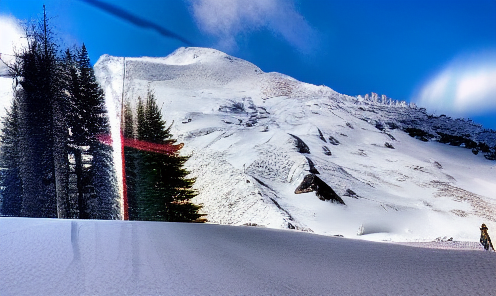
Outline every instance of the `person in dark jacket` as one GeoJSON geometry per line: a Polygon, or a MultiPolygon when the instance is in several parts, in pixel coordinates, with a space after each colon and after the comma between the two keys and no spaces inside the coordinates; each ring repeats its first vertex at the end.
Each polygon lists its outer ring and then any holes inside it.
{"type": "Polygon", "coordinates": [[[494,251],[494,247],[493,246],[490,238],[488,234],[488,229],[486,225],[484,224],[482,224],[480,229],[481,231],[480,243],[481,243],[486,251],[490,250],[494,251]]]}

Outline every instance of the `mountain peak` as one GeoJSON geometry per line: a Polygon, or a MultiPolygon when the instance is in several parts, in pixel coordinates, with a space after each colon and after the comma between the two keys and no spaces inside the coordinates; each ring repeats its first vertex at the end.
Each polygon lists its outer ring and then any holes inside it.
{"type": "Polygon", "coordinates": [[[225,53],[218,50],[209,48],[193,47],[180,47],[172,53],[163,59],[164,63],[171,65],[187,65],[196,63],[201,62],[205,63],[212,62],[217,62],[222,61],[222,59],[234,60],[235,58],[230,56],[225,53]]]}

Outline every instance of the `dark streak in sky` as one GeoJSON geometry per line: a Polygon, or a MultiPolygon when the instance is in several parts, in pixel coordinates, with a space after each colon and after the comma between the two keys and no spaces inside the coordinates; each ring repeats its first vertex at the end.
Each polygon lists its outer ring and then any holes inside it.
{"type": "Polygon", "coordinates": [[[96,0],[79,0],[104,11],[108,13],[131,23],[139,27],[149,29],[153,29],[161,35],[165,37],[175,39],[180,41],[184,43],[189,46],[193,45],[191,42],[179,35],[155,23],[149,21],[138,16],[132,14],[114,5],[103,2],[96,0]]]}

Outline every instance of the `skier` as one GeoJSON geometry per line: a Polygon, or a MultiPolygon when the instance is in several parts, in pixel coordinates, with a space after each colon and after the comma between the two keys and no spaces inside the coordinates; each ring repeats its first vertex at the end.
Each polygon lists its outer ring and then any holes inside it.
{"type": "Polygon", "coordinates": [[[483,248],[487,251],[491,249],[494,251],[494,247],[493,246],[490,238],[487,231],[489,231],[488,230],[487,226],[483,223],[480,228],[481,232],[480,243],[485,247],[483,248]]]}

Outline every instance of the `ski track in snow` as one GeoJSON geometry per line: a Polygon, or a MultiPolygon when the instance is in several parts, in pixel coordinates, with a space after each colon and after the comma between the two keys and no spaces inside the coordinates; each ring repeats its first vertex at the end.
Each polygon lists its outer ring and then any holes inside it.
{"type": "Polygon", "coordinates": [[[491,295],[495,292],[496,254],[478,250],[431,249],[324,236],[295,231],[250,227],[178,223],[73,220],[13,218],[0,218],[0,295],[219,295],[491,295]]]}
{"type": "MultiPolygon", "coordinates": [[[[165,58],[126,58],[125,98],[135,102],[138,96],[145,97],[148,88],[153,89],[167,123],[173,123],[172,134],[185,144],[182,154],[192,156],[186,165],[197,180],[195,187],[199,193],[194,202],[201,204],[209,222],[235,225],[254,224],[271,228],[293,228],[325,235],[342,235],[346,237],[377,241],[432,241],[440,237],[452,237],[459,241],[478,241],[478,226],[487,223],[491,233],[496,226],[493,215],[496,204],[495,162],[484,159],[482,152],[475,156],[470,150],[429,141],[424,143],[395,128],[407,123],[432,133],[434,128],[473,136],[474,140],[484,139],[489,143],[496,144],[496,133],[484,130],[470,122],[430,116],[424,111],[390,99],[351,97],[337,93],[328,87],[306,84],[280,73],[265,73],[253,64],[212,49],[200,48],[181,48],[165,58]],[[319,178],[332,187],[345,202],[345,206],[319,200],[313,192],[295,195],[294,191],[310,170],[319,172],[319,178]],[[299,140],[310,150],[303,154],[296,145],[299,140]],[[356,193],[352,197],[347,193],[348,189],[356,193]]],[[[110,108],[121,105],[123,58],[103,56],[95,66],[95,71],[105,90],[110,108]]]]}

